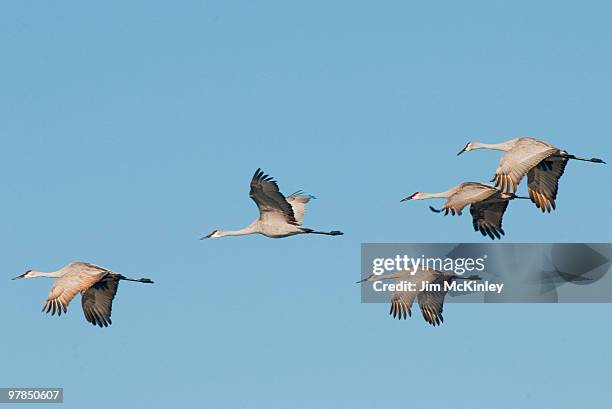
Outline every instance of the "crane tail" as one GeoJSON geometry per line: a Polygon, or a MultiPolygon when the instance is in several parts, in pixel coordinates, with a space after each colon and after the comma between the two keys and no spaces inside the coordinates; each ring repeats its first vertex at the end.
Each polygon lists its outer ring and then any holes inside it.
{"type": "Polygon", "coordinates": [[[568,155],[563,155],[569,159],[584,161],[596,163],[600,163],[605,164],[607,163],[601,159],[597,158],[585,158],[576,156],[571,154],[566,154],[568,155]]]}
{"type": "Polygon", "coordinates": [[[119,275],[119,280],[129,281],[136,282],[153,284],[155,282],[150,279],[146,278],[134,279],[126,277],[121,275],[120,277],[119,275]]]}
{"type": "Polygon", "coordinates": [[[306,233],[313,234],[317,234],[333,236],[343,235],[344,233],[340,231],[336,230],[335,230],[328,232],[317,231],[310,229],[304,229],[305,234],[306,233]]]}

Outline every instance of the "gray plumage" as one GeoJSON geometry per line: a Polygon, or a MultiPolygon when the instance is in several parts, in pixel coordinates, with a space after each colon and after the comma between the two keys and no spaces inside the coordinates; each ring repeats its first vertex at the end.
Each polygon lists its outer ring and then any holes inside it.
{"type": "Polygon", "coordinates": [[[411,269],[398,271],[394,273],[385,275],[378,275],[372,274],[360,281],[360,283],[387,280],[395,280],[396,287],[392,294],[389,314],[394,318],[401,320],[412,316],[412,308],[415,298],[418,302],[421,313],[426,322],[434,326],[440,325],[444,321],[443,316],[443,312],[444,298],[448,291],[445,284],[457,279],[474,280],[480,280],[480,276],[472,275],[464,277],[450,272],[444,272],[433,269],[421,268],[417,268],[413,274],[411,269]],[[425,290],[421,290],[425,284],[439,284],[440,290],[430,290],[431,286],[425,290]],[[408,283],[412,284],[413,291],[408,290],[408,283]],[[403,287],[396,285],[405,283],[403,287]]]}
{"type": "Polygon", "coordinates": [[[544,213],[556,209],[556,203],[559,179],[563,174],[567,163],[570,159],[600,163],[606,163],[602,160],[597,158],[583,158],[572,155],[546,142],[530,137],[520,137],[498,144],[488,144],[477,142],[469,142],[459,154],[476,149],[489,149],[500,150],[504,152],[492,180],[495,181],[495,186],[505,193],[515,192],[522,179],[527,175],[529,196],[532,202],[544,213]]]}
{"type": "Polygon", "coordinates": [[[505,233],[502,226],[503,216],[507,208],[509,201],[518,198],[523,198],[512,193],[504,193],[492,186],[476,182],[464,182],[452,188],[445,192],[435,193],[428,193],[416,192],[402,200],[421,200],[435,198],[446,198],[447,200],[441,209],[436,209],[430,206],[431,210],[438,213],[457,215],[461,215],[464,208],[469,205],[474,230],[480,232],[483,236],[487,236],[493,239],[500,239],[505,233]]]}
{"type": "Polygon", "coordinates": [[[77,294],[81,294],[82,307],[86,320],[92,324],[102,327],[106,327],[111,324],[112,303],[117,292],[118,282],[122,280],[146,283],[154,283],[149,279],[145,278],[137,279],[132,279],[93,264],[84,262],[73,262],[54,272],[40,272],[29,270],[14,279],[45,277],[57,278],[47,298],[42,311],[52,315],[66,313],[69,304],[77,294]]]}
{"type": "Polygon", "coordinates": [[[301,226],[305,211],[305,206],[314,196],[308,195],[300,190],[286,197],[280,192],[277,182],[270,176],[265,174],[261,169],[257,169],[251,180],[249,196],[257,205],[259,212],[259,217],[248,226],[240,230],[234,231],[224,231],[217,229],[200,239],[253,234],[260,234],[273,238],[280,238],[309,233],[334,236],[344,234],[339,231],[324,232],[301,226]]]}

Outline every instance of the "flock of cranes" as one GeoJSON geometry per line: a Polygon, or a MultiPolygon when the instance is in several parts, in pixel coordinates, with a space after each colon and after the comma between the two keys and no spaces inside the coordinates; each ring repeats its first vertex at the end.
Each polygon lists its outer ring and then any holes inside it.
{"type": "MultiPolygon", "coordinates": [[[[504,151],[494,176],[495,186],[474,182],[462,183],[444,192],[436,193],[415,192],[401,201],[443,198],[447,200],[440,210],[430,207],[433,212],[456,215],[461,215],[464,208],[469,204],[474,230],[493,239],[500,239],[503,234],[502,219],[510,201],[516,199],[529,199],[544,213],[556,208],[558,182],[564,171],[567,163],[570,159],[598,163],[605,163],[602,159],[577,157],[549,144],[531,137],[521,137],[497,144],[487,144],[470,141],[457,155],[476,149],[491,149],[504,151]],[[518,185],[527,174],[529,197],[515,195],[518,185]]],[[[153,284],[149,278],[132,279],[91,263],[73,262],[54,272],[41,272],[29,270],[13,279],[44,277],[56,278],[42,310],[53,315],[65,313],[71,300],[80,292],[84,318],[94,326],[106,327],[111,324],[112,303],[117,292],[119,280],[153,284]]],[[[272,238],[282,238],[300,234],[316,234],[332,236],[342,235],[341,230],[321,231],[302,226],[306,204],[315,197],[299,191],[284,197],[275,180],[258,168],[251,180],[249,195],[258,207],[259,217],[245,228],[233,231],[215,230],[200,239],[257,234],[272,238]]],[[[434,326],[443,322],[442,312],[446,290],[436,291],[395,291],[392,296],[390,314],[395,318],[401,319],[411,315],[411,308],[416,297],[424,319],[434,326]]],[[[427,269],[419,269],[413,272],[406,270],[383,276],[371,275],[358,282],[369,282],[390,279],[415,282],[419,289],[423,283],[443,283],[458,279],[479,280],[477,276],[462,277],[453,273],[427,269]]]]}
{"type": "Polygon", "coordinates": [[[572,159],[597,163],[606,163],[599,158],[586,158],[578,157],[545,142],[531,137],[520,137],[502,143],[488,144],[477,142],[468,142],[457,155],[477,149],[488,149],[504,151],[492,180],[496,186],[475,182],[466,182],[440,193],[428,193],[416,192],[401,201],[436,198],[447,198],[446,202],[441,210],[430,208],[433,212],[456,215],[461,215],[464,207],[470,204],[470,212],[472,216],[474,230],[493,239],[499,239],[505,234],[501,223],[510,199],[530,199],[543,213],[556,209],[556,203],[559,179],[563,174],[568,161],[572,159]],[[529,197],[516,196],[515,192],[524,176],[527,175],[529,197]]]}

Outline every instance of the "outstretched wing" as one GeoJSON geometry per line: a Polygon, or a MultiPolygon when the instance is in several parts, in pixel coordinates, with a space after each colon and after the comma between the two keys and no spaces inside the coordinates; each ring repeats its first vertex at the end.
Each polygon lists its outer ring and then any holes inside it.
{"type": "Polygon", "coordinates": [[[461,215],[463,210],[467,205],[485,200],[493,195],[497,193],[497,189],[487,185],[475,182],[466,182],[457,186],[457,191],[449,197],[443,207],[445,214],[451,213],[453,215],[457,214],[461,215]]]}
{"type": "MultiPolygon", "coordinates": [[[[402,291],[396,290],[393,294],[391,300],[391,305],[389,314],[398,319],[405,319],[412,315],[411,309],[414,301],[419,291],[407,291],[409,290],[402,291]]],[[[399,284],[406,280],[398,279],[395,284],[399,284]]]]}
{"type": "Polygon", "coordinates": [[[258,168],[253,177],[250,184],[250,196],[255,202],[258,207],[260,214],[260,220],[267,223],[280,221],[297,225],[298,223],[294,215],[292,207],[286,199],[280,192],[277,183],[269,176],[265,174],[262,170],[258,168]]]}
{"type": "Polygon", "coordinates": [[[470,212],[473,218],[473,226],[475,231],[480,231],[483,236],[487,235],[492,239],[498,238],[499,239],[505,234],[502,225],[502,219],[508,205],[508,201],[500,198],[500,193],[498,192],[494,198],[475,203],[470,206],[470,212]]]}
{"type": "Polygon", "coordinates": [[[443,322],[443,304],[446,291],[426,291],[419,293],[418,298],[419,306],[424,319],[430,324],[434,326],[439,325],[443,322]]]}
{"type": "Polygon", "coordinates": [[[306,209],[305,206],[310,200],[315,198],[314,196],[306,194],[302,191],[298,191],[290,195],[285,199],[288,201],[292,208],[294,216],[298,224],[302,225],[304,214],[306,209]]]}
{"type": "Polygon", "coordinates": [[[495,185],[503,192],[509,193],[516,192],[518,184],[526,174],[543,160],[554,154],[559,152],[558,148],[533,138],[526,138],[520,138],[514,147],[502,155],[494,176],[495,185]]]}
{"type": "Polygon", "coordinates": [[[443,315],[442,317],[444,299],[447,292],[445,285],[446,280],[442,272],[433,282],[433,284],[439,284],[441,289],[438,291],[423,291],[418,294],[418,301],[421,312],[425,321],[434,326],[439,325],[443,322],[443,315]]]}
{"type": "Polygon", "coordinates": [[[53,315],[57,312],[59,317],[63,311],[66,314],[68,305],[77,293],[81,293],[85,291],[99,280],[101,276],[108,274],[104,272],[97,273],[93,271],[74,270],[57,279],[52,288],[48,296],[42,311],[53,315]]]}
{"type": "Polygon", "coordinates": [[[566,166],[569,159],[565,157],[552,156],[543,160],[534,167],[528,173],[528,189],[531,200],[539,208],[544,212],[556,209],[556,205],[555,201],[557,196],[558,188],[558,181],[563,174],[566,166]]]}
{"type": "Polygon", "coordinates": [[[119,279],[117,275],[109,274],[92,286],[82,294],[82,307],[86,320],[95,326],[106,327],[112,324],[111,317],[113,300],[117,292],[119,279]]]}
{"type": "Polygon", "coordinates": [[[434,270],[420,269],[413,275],[407,272],[405,276],[395,279],[396,289],[393,293],[391,300],[391,305],[389,314],[398,319],[405,319],[411,316],[411,310],[413,303],[424,283],[433,282],[436,278],[438,272],[434,270]],[[403,282],[405,283],[404,287],[400,289],[397,285],[403,282]],[[408,287],[408,283],[412,283],[413,291],[408,287]]]}

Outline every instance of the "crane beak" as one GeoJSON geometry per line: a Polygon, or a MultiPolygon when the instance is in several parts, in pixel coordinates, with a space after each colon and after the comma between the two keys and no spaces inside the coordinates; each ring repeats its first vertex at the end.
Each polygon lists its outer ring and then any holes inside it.
{"type": "Polygon", "coordinates": [[[357,284],[365,282],[370,277],[367,277],[361,280],[356,282],[357,284]]]}
{"type": "Polygon", "coordinates": [[[200,240],[208,239],[211,238],[216,231],[215,229],[214,231],[207,235],[200,238],[200,240]]]}
{"type": "Polygon", "coordinates": [[[462,150],[457,153],[457,157],[458,156],[465,152],[466,150],[465,146],[462,150]]]}
{"type": "Polygon", "coordinates": [[[13,278],[11,279],[14,280],[21,279],[25,277],[26,273],[23,274],[13,278]]]}
{"type": "Polygon", "coordinates": [[[402,202],[406,201],[411,200],[414,198],[417,193],[416,191],[415,193],[414,193],[407,197],[403,198],[400,202],[402,202]]]}

